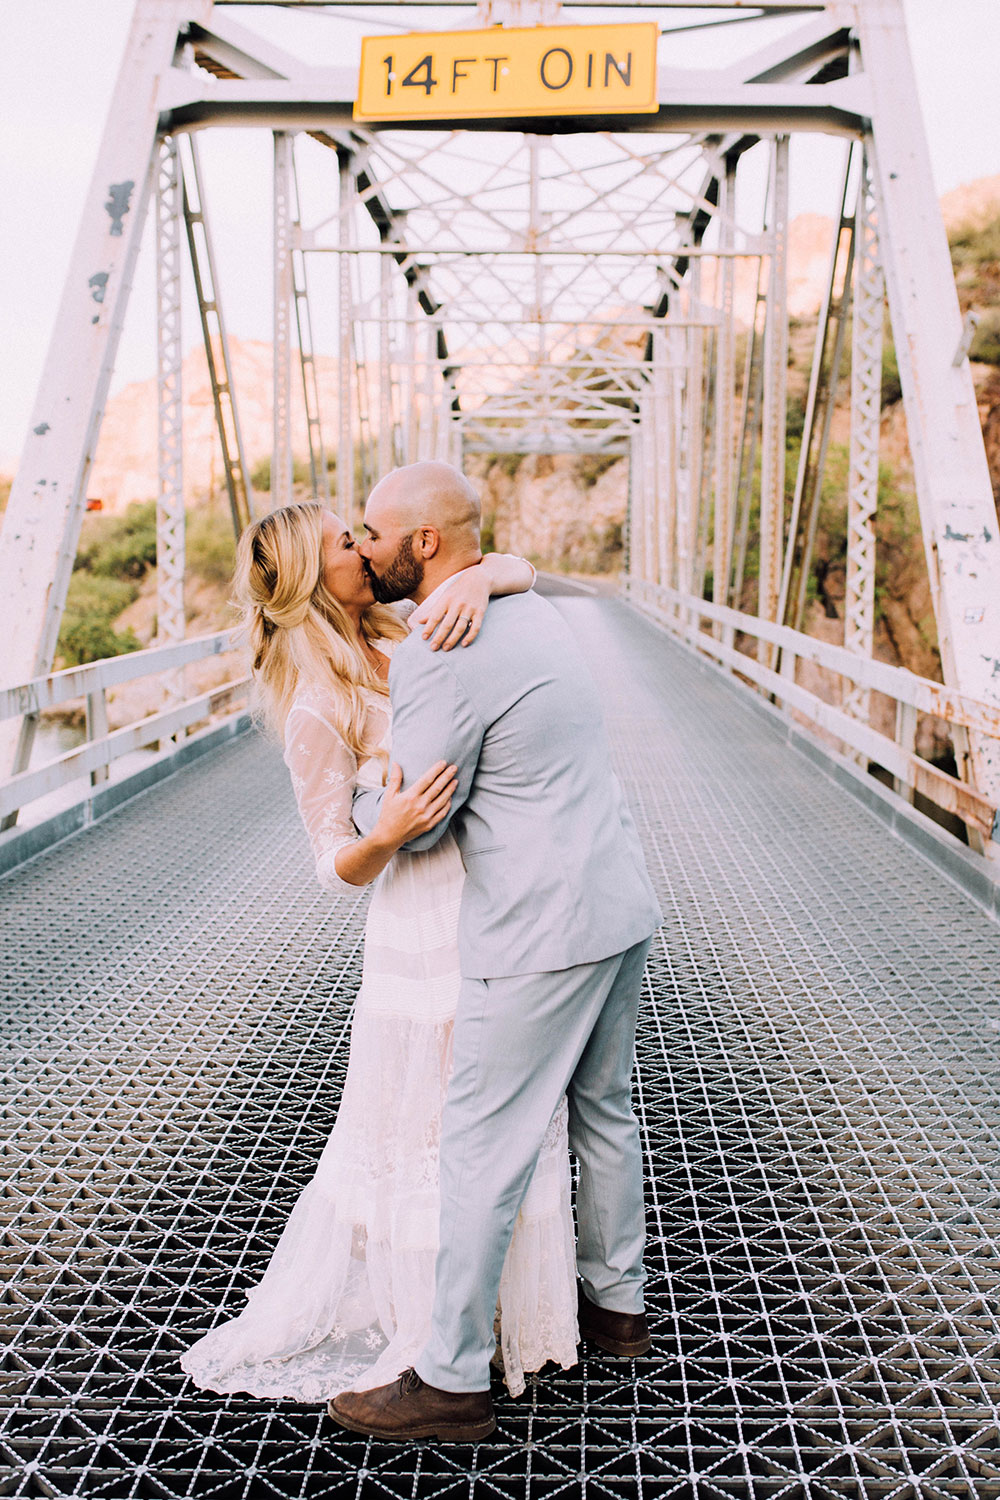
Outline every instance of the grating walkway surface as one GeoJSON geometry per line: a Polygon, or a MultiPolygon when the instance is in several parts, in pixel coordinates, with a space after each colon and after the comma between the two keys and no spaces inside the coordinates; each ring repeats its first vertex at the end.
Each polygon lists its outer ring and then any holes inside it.
{"type": "Polygon", "coordinates": [[[785,745],[719,681],[616,602],[560,599],[592,656],[667,917],[651,961],[639,1046],[638,1097],[649,1169],[649,1295],[656,1351],[633,1364],[589,1353],[574,1372],[538,1377],[519,1403],[500,1396],[498,1434],[478,1448],[365,1444],[333,1429],[319,1409],[199,1394],[177,1370],[177,1350],[243,1301],[321,1149],[335,1112],[360,961],[363,903],[326,898],[314,885],[284,769],[274,751],[251,736],[199,763],[0,884],[9,990],[2,1016],[16,1081],[6,1104],[3,1186],[5,1394],[0,1426],[5,1494],[112,1497],[518,1496],[841,1497],[1000,1497],[1000,1171],[1000,932],[918,857],[785,745]]]}

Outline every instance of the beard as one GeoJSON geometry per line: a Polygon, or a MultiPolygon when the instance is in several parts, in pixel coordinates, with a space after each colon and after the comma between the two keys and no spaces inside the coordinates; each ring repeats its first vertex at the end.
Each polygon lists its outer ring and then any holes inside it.
{"type": "Polygon", "coordinates": [[[365,564],[376,603],[389,604],[409,597],[422,583],[424,575],[424,561],[414,556],[412,546],[413,532],[401,540],[392,561],[381,575],[375,574],[370,565],[365,564]]]}

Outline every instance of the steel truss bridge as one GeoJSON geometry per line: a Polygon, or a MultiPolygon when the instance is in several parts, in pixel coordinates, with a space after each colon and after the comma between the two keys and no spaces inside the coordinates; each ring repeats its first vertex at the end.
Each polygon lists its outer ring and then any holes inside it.
{"type": "MultiPolygon", "coordinates": [[[[0,545],[8,612],[0,847],[12,1078],[6,1139],[4,1494],[85,1496],[554,1495],[1000,1497],[997,1008],[1000,817],[1000,541],[959,310],[920,123],[899,0],[708,0],[614,7],[614,15],[655,16],[666,33],[723,25],[744,40],[738,59],[709,72],[660,66],[655,114],[361,124],[353,118],[357,68],[308,65],[246,22],[285,9],[352,24],[334,4],[248,0],[237,25],[225,0],[139,0],[0,545]],[[205,1397],[180,1377],[175,1355],[252,1284],[328,1133],[343,1072],[364,908],[316,893],[279,757],[246,729],[244,679],[193,696],[186,667],[233,645],[228,633],[186,639],[181,289],[191,267],[235,529],[261,510],[248,475],[199,135],[225,125],[273,134],[274,404],[271,505],[292,498],[293,383],[301,387],[314,491],[353,518],[377,473],[420,457],[566,451],[628,459],[629,500],[623,599],[560,597],[604,687],[615,743],[668,916],[650,966],[637,1084],[649,1173],[652,1356],[627,1365],[586,1352],[576,1371],[538,1376],[522,1403],[501,1402],[499,1436],[478,1450],[354,1443],[312,1409],[205,1397]],[[150,649],[67,671],[51,670],[90,472],[144,227],[152,215],[158,304],[158,638],[150,649]],[[880,394],[886,313],[897,354],[944,680],[936,683],[873,659],[880,394]],[[797,135],[835,140],[828,267],[794,472],[788,470],[789,222],[797,135]],[[807,635],[806,602],[838,393],[849,398],[847,596],[841,645],[807,635]],[[322,411],[309,284],[321,256],[337,266],[338,405],[322,411]],[[73,700],[86,703],[87,742],[48,764],[31,755],[40,714],[73,700]],[[161,707],[137,724],[108,729],[107,690],[141,676],[160,683],[161,707]],[[947,725],[955,775],[916,755],[921,716],[947,725]],[[328,164],[329,200],[313,213],[299,175],[307,153],[328,164]],[[23,828],[23,810],[68,787],[81,789],[72,806],[23,828]],[[811,690],[817,667],[840,685],[831,702],[811,690]],[[137,773],[123,757],[150,744],[159,752],[137,773]]],[[[482,0],[469,26],[563,24],[601,14],[546,0],[482,0]]],[[[354,3],[377,26],[428,25],[426,7],[354,3]]]]}

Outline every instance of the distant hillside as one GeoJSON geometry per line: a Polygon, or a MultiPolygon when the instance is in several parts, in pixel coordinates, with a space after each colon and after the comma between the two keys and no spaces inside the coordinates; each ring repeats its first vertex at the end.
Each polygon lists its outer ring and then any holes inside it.
{"type": "MultiPolygon", "coordinates": [[[[109,401],[89,486],[89,496],[101,499],[104,509],[117,514],[132,502],[150,498],[156,493],[156,449],[157,399],[155,378],[126,386],[109,401]]],[[[184,414],[184,481],[186,496],[192,501],[213,493],[222,483],[221,455],[204,346],[198,344],[184,359],[182,371],[184,414]]],[[[271,457],[273,435],[273,352],[271,344],[229,338],[240,425],[249,466],[271,457]]],[[[316,367],[327,443],[333,438],[337,419],[338,362],[334,357],[316,356],[316,367]]],[[[308,453],[308,441],[300,386],[293,381],[293,442],[296,452],[308,453]]]]}

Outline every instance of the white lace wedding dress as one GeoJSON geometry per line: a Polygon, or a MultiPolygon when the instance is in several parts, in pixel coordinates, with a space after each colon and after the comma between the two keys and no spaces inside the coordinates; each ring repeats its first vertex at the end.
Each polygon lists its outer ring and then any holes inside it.
{"type": "MultiPolygon", "coordinates": [[[[451,1065],[452,1028],[458,994],[457,920],[464,872],[458,847],[450,833],[426,854],[397,854],[375,884],[367,921],[363,978],[353,1019],[348,1070],[336,1122],[313,1179],[300,1195],[264,1275],[240,1315],[221,1323],[184,1353],[180,1364],[199,1386],[213,1390],[320,1402],[346,1389],[367,1389],[389,1382],[414,1362],[429,1334],[438,1232],[438,1157],[441,1110],[451,1065]]],[[[565,1100],[552,1121],[506,1257],[501,1281],[497,1357],[511,1395],[522,1393],[526,1374],[551,1360],[569,1369],[577,1360],[575,1253],[571,1208],[565,1100]]],[[[298,695],[287,723],[285,756],[324,887],[357,892],[339,881],[333,864],[338,850],[356,836],[351,820],[353,787],[381,785],[381,765],[375,758],[358,765],[335,730],[322,692],[306,688],[298,695]]],[[[390,726],[388,699],[372,691],[369,703],[372,727],[387,746],[390,726]]]]}

